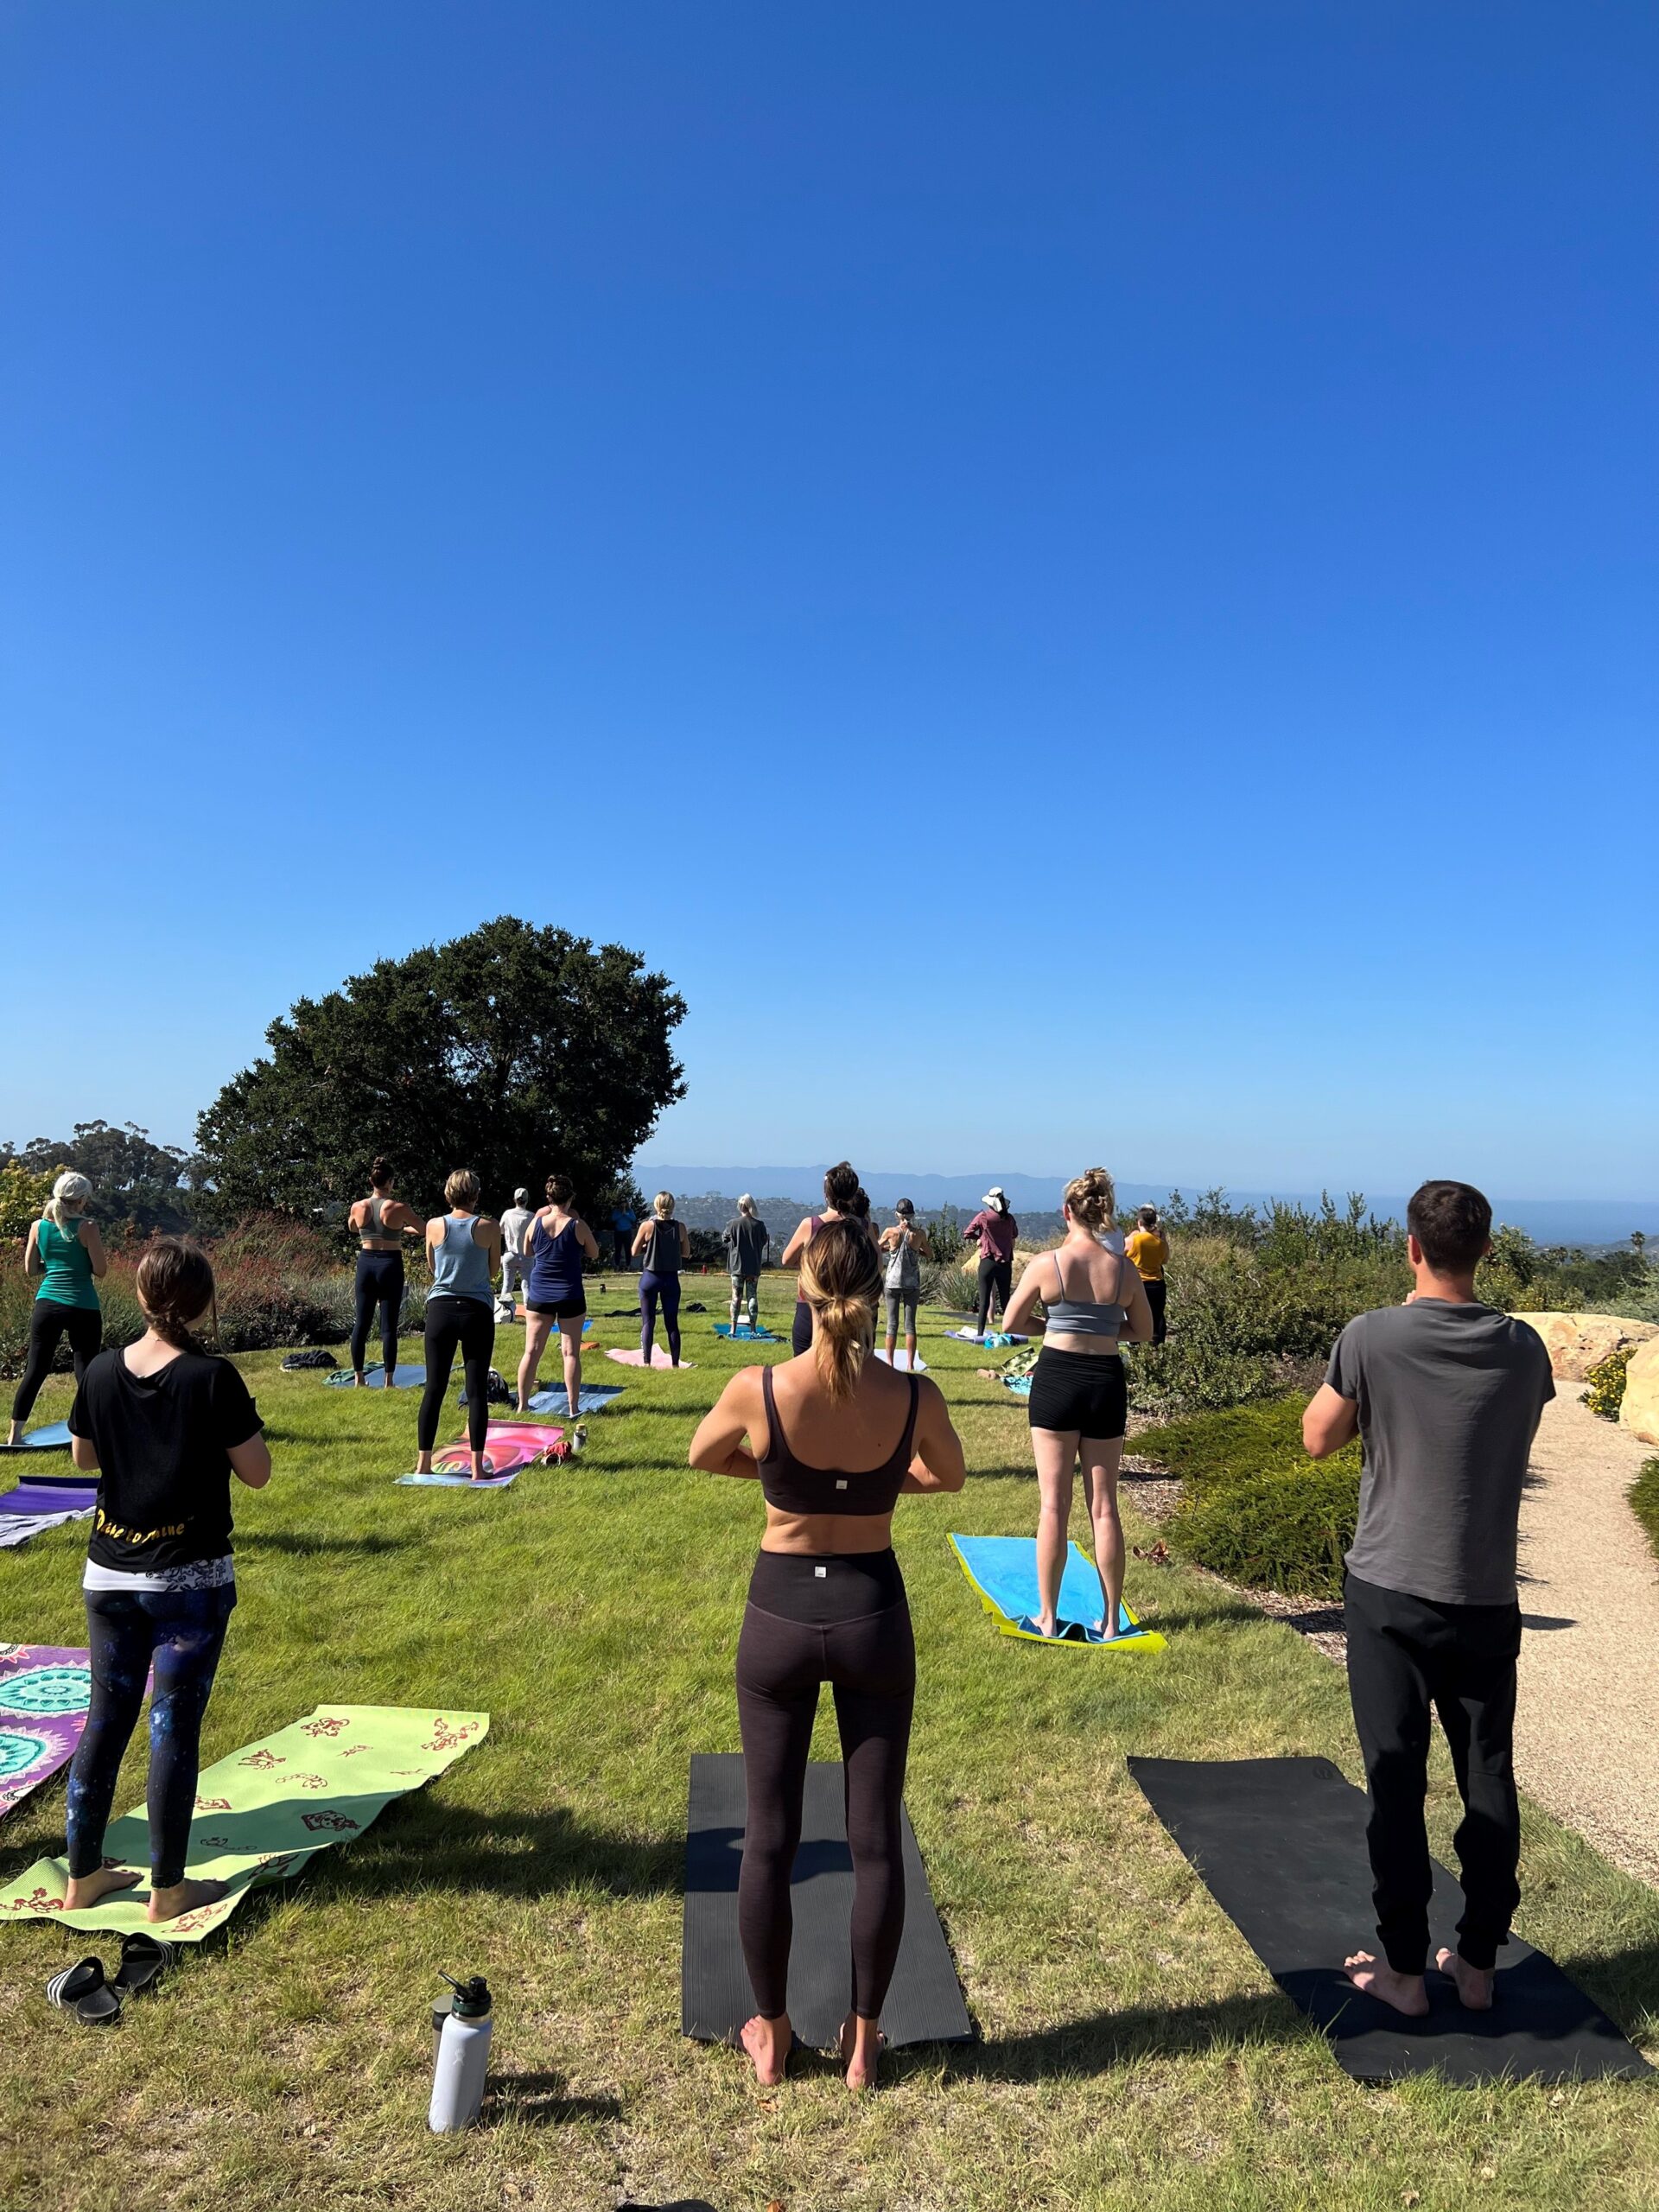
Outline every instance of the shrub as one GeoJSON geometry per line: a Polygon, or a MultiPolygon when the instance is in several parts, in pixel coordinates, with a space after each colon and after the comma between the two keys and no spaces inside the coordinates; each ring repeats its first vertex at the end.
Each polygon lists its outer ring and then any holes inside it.
{"type": "Polygon", "coordinates": [[[1231,1581],[1294,1593],[1333,1598],[1340,1594],[1344,1555],[1357,1527],[1361,1461],[1357,1443],[1320,1462],[1311,1461],[1301,1447],[1300,1420],[1306,1399],[1298,1395],[1262,1404],[1193,1415],[1137,1436],[1135,1448],[1170,1468],[1182,1481],[1182,1497],[1166,1530],[1172,1549],[1231,1581]]]}
{"type": "Polygon", "coordinates": [[[1586,1371],[1587,1388],[1580,1394],[1580,1402],[1600,1417],[1613,1422],[1618,1419],[1624,1395],[1628,1366],[1637,1347],[1635,1344],[1619,1346],[1586,1371]]]}
{"type": "Polygon", "coordinates": [[[1656,1554],[1659,1556],[1659,1457],[1646,1461],[1627,1494],[1633,1510],[1644,1529],[1656,1554]]]}
{"type": "Polygon", "coordinates": [[[974,1313],[978,1300],[976,1274],[952,1262],[923,1263],[920,1289],[925,1304],[948,1311],[974,1313]]]}

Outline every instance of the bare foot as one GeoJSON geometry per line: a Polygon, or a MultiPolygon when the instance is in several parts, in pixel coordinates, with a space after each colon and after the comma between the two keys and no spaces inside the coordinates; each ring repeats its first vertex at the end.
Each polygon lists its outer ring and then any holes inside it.
{"type": "Polygon", "coordinates": [[[430,1474],[433,1471],[433,1455],[430,1450],[418,1451],[415,1472],[424,1475],[430,1474]]]}
{"type": "Polygon", "coordinates": [[[103,1867],[83,1878],[71,1878],[67,1884],[65,1904],[67,1910],[83,1910],[93,1906],[109,1895],[136,1886],[143,1878],[137,1872],[114,1867],[103,1867]]]}
{"type": "Polygon", "coordinates": [[[793,2031],[786,2014],[772,2020],[757,2014],[747,2021],[741,2032],[741,2041],[754,2066],[757,2081],[762,2086],[776,2086],[784,2080],[788,2055],[793,2042],[793,2031]]]}
{"type": "Polygon", "coordinates": [[[1046,1638],[1052,1639],[1056,1635],[1058,1625],[1058,1615],[1050,1615],[1046,1619],[1040,1613],[1036,1619],[1035,1624],[1040,1634],[1046,1638]]]}
{"type": "Polygon", "coordinates": [[[146,1916],[153,1923],[168,1923],[185,1913],[216,1903],[227,1894],[229,1885],[223,1880],[187,1879],[178,1884],[153,1890],[146,1916]]]}
{"type": "Polygon", "coordinates": [[[857,2094],[875,2086],[880,2054],[887,2042],[876,2022],[853,2013],[842,2023],[838,2037],[841,2056],[847,2063],[846,2082],[849,2089],[857,2094]]]}
{"type": "Polygon", "coordinates": [[[1451,1977],[1456,1984],[1460,2001],[1465,2009],[1483,2012],[1492,2008],[1495,1975],[1495,1969],[1478,1969],[1463,1960],[1459,1955],[1449,1949],[1443,1948],[1436,1954],[1436,1963],[1441,1972],[1451,1977]]]}
{"type": "Polygon", "coordinates": [[[1422,2017],[1430,2009],[1423,1976],[1402,1974],[1366,1951],[1359,1951],[1344,1960],[1344,1972],[1357,1988],[1377,1998],[1407,2017],[1422,2017]]]}
{"type": "Polygon", "coordinates": [[[359,1389],[366,1387],[366,1376],[362,1371],[356,1371],[353,1377],[353,1387],[359,1389]]]}

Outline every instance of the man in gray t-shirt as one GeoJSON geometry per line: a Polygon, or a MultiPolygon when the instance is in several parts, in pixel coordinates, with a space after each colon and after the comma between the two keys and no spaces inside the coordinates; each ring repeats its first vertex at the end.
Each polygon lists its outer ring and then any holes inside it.
{"type": "Polygon", "coordinates": [[[1409,2015],[1424,2013],[1432,1870],[1423,1815],[1432,1707],[1440,1713],[1467,1815],[1456,1838],[1465,1900],[1457,1952],[1438,1955],[1468,2007],[1490,2007],[1497,1948],[1506,1941],[1518,1893],[1519,1821],[1511,1758],[1520,1621],[1515,1577],[1518,1512],[1529,1451],[1545,1402],[1554,1395],[1548,1355],[1537,1333],[1474,1298],[1474,1270],[1490,1245],[1491,1205],[1469,1185],[1426,1183],[1409,1202],[1408,1248],[1417,1287],[1406,1306],[1361,1314],[1338,1337],[1323,1386],[1304,1415],[1304,1440],[1312,1457],[1323,1458],[1360,1433],[1364,1454],[1357,1531],[1346,1557],[1345,1607],[1351,1696],[1372,1801],[1368,1832],[1379,1935],[1387,1963],[1358,1951],[1346,1963],[1355,1984],[1409,2015]]]}

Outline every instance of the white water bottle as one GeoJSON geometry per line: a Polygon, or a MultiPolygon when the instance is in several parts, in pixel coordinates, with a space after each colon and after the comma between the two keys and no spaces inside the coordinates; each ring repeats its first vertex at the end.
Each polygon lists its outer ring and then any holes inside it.
{"type": "Polygon", "coordinates": [[[437,2044],[429,2116],[429,2128],[435,2133],[459,2132],[472,2126],[479,2115],[485,2087],[493,2027],[491,1996],[484,1978],[477,1975],[461,1983],[445,1974],[454,1993],[437,2044]]]}

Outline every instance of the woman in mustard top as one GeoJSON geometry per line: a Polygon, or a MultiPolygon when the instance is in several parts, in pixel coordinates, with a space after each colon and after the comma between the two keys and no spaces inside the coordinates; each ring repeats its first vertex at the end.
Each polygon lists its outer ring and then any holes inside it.
{"type": "Polygon", "coordinates": [[[1168,1245],[1155,1207],[1148,1205],[1138,1209],[1135,1227],[1126,1241],[1126,1254],[1142,1280],[1154,1321],[1153,1344],[1160,1344],[1166,1340],[1166,1284],[1164,1277],[1168,1258],[1168,1245]]]}
{"type": "Polygon", "coordinates": [[[41,1278],[31,1315],[27,1363],[13,1402],[7,1447],[16,1448],[23,1443],[25,1424],[50,1370],[64,1334],[68,1334],[77,1384],[101,1344],[101,1306],[94,1282],[106,1273],[107,1259],[98,1228],[86,1213],[93,1187],[86,1175],[69,1170],[58,1177],[41,1219],[30,1225],[24,1254],[24,1274],[41,1278]]]}

